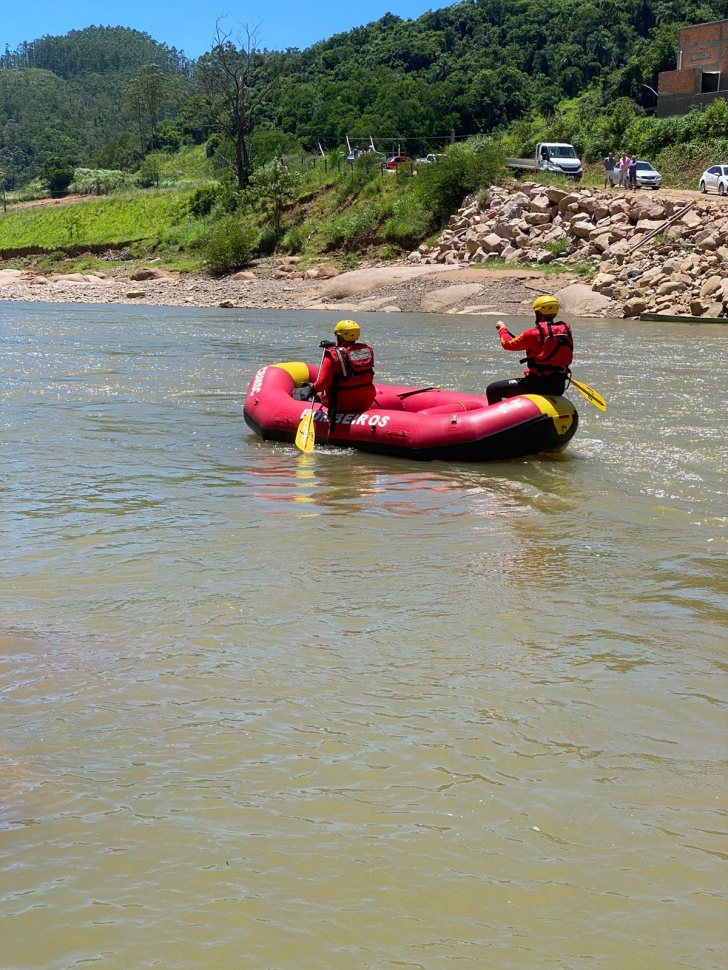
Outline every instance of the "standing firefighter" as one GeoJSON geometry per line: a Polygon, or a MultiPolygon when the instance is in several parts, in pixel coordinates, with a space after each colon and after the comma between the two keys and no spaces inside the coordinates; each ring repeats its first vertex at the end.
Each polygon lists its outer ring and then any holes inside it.
{"type": "Polygon", "coordinates": [[[525,351],[526,355],[521,362],[527,364],[524,378],[494,382],[488,386],[486,392],[489,404],[494,404],[506,398],[529,393],[552,395],[563,395],[570,376],[570,368],[573,358],[573,340],[570,324],[555,320],[559,307],[557,300],[551,296],[544,295],[537,298],[532,305],[536,318],[534,327],[514,337],[500,320],[496,325],[503,348],[510,351],[525,351]]]}

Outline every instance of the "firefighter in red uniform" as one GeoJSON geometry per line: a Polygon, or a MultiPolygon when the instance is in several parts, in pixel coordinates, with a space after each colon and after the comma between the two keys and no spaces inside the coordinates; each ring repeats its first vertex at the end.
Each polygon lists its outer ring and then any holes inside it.
{"type": "Polygon", "coordinates": [[[376,392],[374,384],[374,353],[371,346],[358,342],[361,327],[352,320],[342,320],[335,326],[336,344],[323,340],[324,353],[318,375],[309,392],[301,395],[304,400],[316,395],[328,409],[330,413],[363,412],[372,406],[376,392]]]}
{"type": "Polygon", "coordinates": [[[564,393],[570,374],[570,367],[573,357],[573,340],[570,324],[555,319],[559,306],[555,297],[543,295],[537,298],[532,305],[536,316],[535,326],[517,336],[513,336],[501,320],[496,325],[503,348],[512,351],[525,351],[526,355],[522,362],[528,363],[524,378],[494,382],[488,386],[486,392],[489,404],[495,404],[506,398],[529,393],[549,395],[560,395],[564,393]]]}

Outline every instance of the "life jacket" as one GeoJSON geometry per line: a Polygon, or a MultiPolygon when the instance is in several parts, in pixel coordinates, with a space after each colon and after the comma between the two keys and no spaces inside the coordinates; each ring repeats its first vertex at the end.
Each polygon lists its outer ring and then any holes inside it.
{"type": "Polygon", "coordinates": [[[373,384],[374,372],[374,353],[371,346],[359,343],[331,347],[326,351],[332,358],[336,368],[335,385],[340,390],[349,390],[373,384]]]}
{"type": "Polygon", "coordinates": [[[520,363],[527,363],[528,369],[527,374],[534,374],[540,376],[551,376],[558,373],[568,375],[573,358],[573,339],[571,329],[568,323],[560,321],[537,321],[536,326],[542,335],[542,349],[537,353],[530,351],[520,363]]]}

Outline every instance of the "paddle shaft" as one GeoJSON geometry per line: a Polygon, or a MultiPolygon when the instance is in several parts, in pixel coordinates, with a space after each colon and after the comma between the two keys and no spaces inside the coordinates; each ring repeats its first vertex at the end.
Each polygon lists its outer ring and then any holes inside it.
{"type": "MultiPolygon", "coordinates": [[[[315,442],[315,425],[313,420],[315,399],[315,392],[312,391],[311,407],[305,411],[298,426],[295,442],[296,446],[302,451],[306,451],[305,447],[310,437],[311,443],[311,447],[308,451],[313,451],[313,446],[315,442]],[[302,445],[299,440],[301,436],[301,430],[306,429],[305,441],[302,445]]],[[[326,352],[328,348],[324,347],[317,377],[319,376],[322,368],[326,352]]]]}
{"type": "Polygon", "coordinates": [[[421,388],[400,394],[396,395],[400,400],[404,400],[404,399],[417,394],[426,392],[431,390],[440,389],[442,385],[436,385],[429,387],[421,388]]]}

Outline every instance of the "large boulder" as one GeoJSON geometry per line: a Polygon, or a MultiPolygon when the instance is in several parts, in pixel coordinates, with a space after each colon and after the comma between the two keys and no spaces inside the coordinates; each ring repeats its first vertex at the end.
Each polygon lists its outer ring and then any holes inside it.
{"type": "Polygon", "coordinates": [[[657,296],[665,296],[674,294],[684,290],[685,286],[681,281],[667,281],[658,285],[656,291],[657,296]]]}
{"type": "Polygon", "coordinates": [[[573,283],[558,291],[557,298],[564,316],[582,316],[586,317],[602,315],[612,303],[609,298],[592,290],[590,285],[582,283],[573,283]]]}
{"type": "Polygon", "coordinates": [[[559,204],[569,193],[552,186],[546,190],[546,195],[549,201],[553,204],[559,204]]]}
{"type": "Polygon", "coordinates": [[[626,302],[623,306],[623,315],[625,318],[629,318],[638,316],[645,311],[647,303],[642,297],[634,297],[626,302]]]}
{"type": "Polygon", "coordinates": [[[139,267],[130,274],[130,280],[136,281],[159,280],[170,278],[171,274],[163,270],[151,267],[139,267]]]}
{"type": "Polygon", "coordinates": [[[506,247],[506,241],[498,235],[491,233],[481,239],[480,245],[485,253],[494,252],[501,254],[506,247]]]}
{"type": "Polygon", "coordinates": [[[567,211],[568,207],[573,204],[578,210],[578,205],[580,198],[578,195],[571,193],[563,196],[558,203],[558,211],[562,214],[567,211]]]}
{"type": "Polygon", "coordinates": [[[594,227],[590,222],[580,221],[572,224],[570,228],[570,234],[571,234],[579,238],[588,238],[590,235],[594,227]]]}
{"type": "Polygon", "coordinates": [[[447,286],[431,291],[423,296],[420,306],[423,311],[430,312],[438,312],[482,293],[483,287],[476,283],[461,283],[447,286]]]}
{"type": "Polygon", "coordinates": [[[700,288],[700,298],[703,299],[716,293],[721,289],[723,282],[723,277],[715,275],[707,278],[702,284],[700,288]]]}

